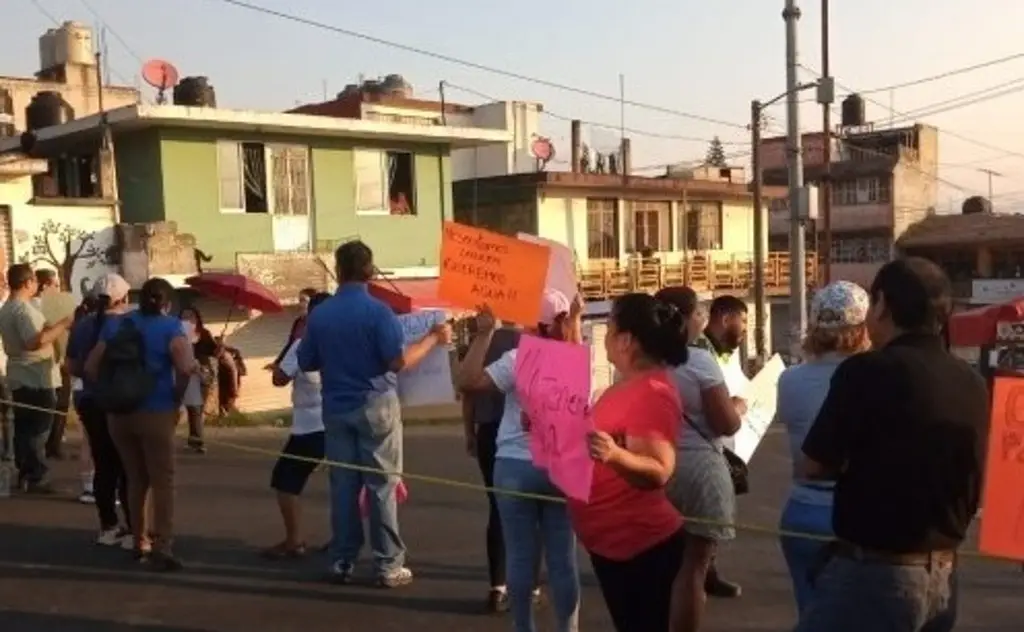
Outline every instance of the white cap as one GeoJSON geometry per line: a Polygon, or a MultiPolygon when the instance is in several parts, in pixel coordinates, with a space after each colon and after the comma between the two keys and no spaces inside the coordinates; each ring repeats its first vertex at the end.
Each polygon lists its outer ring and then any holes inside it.
{"type": "Polygon", "coordinates": [[[97,279],[93,286],[92,291],[93,295],[97,297],[102,296],[107,296],[113,303],[122,300],[128,296],[131,288],[127,281],[120,275],[113,273],[108,273],[97,279]]]}
{"type": "Polygon", "coordinates": [[[552,288],[548,288],[544,290],[542,298],[540,316],[540,323],[547,326],[552,325],[560,314],[568,314],[571,308],[571,302],[561,291],[552,288]]]}

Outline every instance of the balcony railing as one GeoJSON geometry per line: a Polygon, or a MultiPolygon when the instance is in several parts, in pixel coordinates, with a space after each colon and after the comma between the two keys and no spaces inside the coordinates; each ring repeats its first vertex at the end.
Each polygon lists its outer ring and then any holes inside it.
{"type": "MultiPolygon", "coordinates": [[[[699,292],[726,293],[747,293],[753,289],[753,262],[750,256],[720,255],[705,253],[693,253],[684,261],[677,263],[662,263],[656,260],[632,261],[622,266],[617,262],[592,262],[581,273],[581,291],[586,300],[604,300],[632,292],[654,292],[665,286],[686,285],[699,292]]],[[[788,294],[790,281],[789,253],[785,252],[771,252],[766,256],[765,281],[768,293],[776,295],[788,294]]],[[[812,286],[817,283],[818,272],[817,255],[808,254],[806,266],[807,285],[812,286]]]]}

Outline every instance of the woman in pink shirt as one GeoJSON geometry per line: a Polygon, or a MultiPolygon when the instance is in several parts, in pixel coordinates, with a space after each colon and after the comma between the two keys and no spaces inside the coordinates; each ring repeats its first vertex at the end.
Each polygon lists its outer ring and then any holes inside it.
{"type": "Polygon", "coordinates": [[[589,445],[592,458],[596,461],[589,503],[569,500],[570,516],[581,543],[587,550],[616,629],[620,632],[667,632],[670,628],[673,586],[683,560],[683,518],[667,498],[663,489],[675,469],[675,443],[682,417],[682,402],[669,370],[687,361],[687,343],[682,314],[673,306],[644,293],[622,295],[612,306],[605,342],[608,359],[621,378],[598,399],[592,411],[594,426],[589,445]]]}

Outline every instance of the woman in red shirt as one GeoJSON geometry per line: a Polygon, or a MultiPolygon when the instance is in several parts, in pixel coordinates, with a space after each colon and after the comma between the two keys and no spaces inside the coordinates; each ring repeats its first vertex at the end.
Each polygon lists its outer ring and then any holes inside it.
{"type": "Polygon", "coordinates": [[[592,411],[595,430],[590,437],[590,455],[596,461],[589,503],[569,501],[570,514],[580,541],[587,550],[616,629],[620,632],[667,632],[670,628],[673,585],[683,560],[683,518],[668,500],[663,489],[675,469],[675,443],[682,417],[682,402],[669,370],[687,360],[687,341],[681,313],[672,305],[657,300],[648,294],[626,294],[615,301],[609,317],[605,343],[608,359],[621,378],[598,399],[592,411]]]}

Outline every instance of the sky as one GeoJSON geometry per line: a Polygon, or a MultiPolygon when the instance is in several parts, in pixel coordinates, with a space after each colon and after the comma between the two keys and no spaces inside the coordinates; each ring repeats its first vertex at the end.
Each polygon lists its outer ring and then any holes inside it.
{"type": "MultiPolygon", "coordinates": [[[[74,20],[104,28],[110,75],[114,83],[139,84],[140,63],[153,57],[172,61],[184,75],[209,75],[221,107],[277,111],[334,94],[359,78],[398,73],[412,83],[418,97],[436,100],[440,81],[445,81],[447,100],[472,104],[494,99],[542,102],[546,111],[542,129],[567,156],[570,118],[631,129],[635,168],[703,158],[710,138],[720,136],[729,154],[747,151],[751,99],[768,100],[785,91],[785,35],[781,0],[734,0],[715,2],[688,0],[519,0],[515,2],[464,0],[348,2],[335,0],[250,0],[254,5],[519,75],[514,78],[242,8],[220,0],[3,0],[4,16],[0,23],[0,75],[28,76],[38,68],[38,36],[57,21],[74,20]],[[626,100],[661,108],[621,107],[620,103],[559,88],[565,86],[618,98],[621,78],[626,100]]],[[[1024,52],[1020,37],[1024,6],[1019,0],[974,0],[967,11],[963,0],[833,0],[831,11],[831,70],[844,95],[848,90],[871,91],[1024,52]]],[[[995,210],[1024,211],[1024,55],[1012,61],[918,85],[870,94],[867,118],[882,123],[919,110],[922,121],[940,128],[940,212],[957,209],[965,196],[988,193],[988,176],[978,169],[992,169],[995,210]],[[972,105],[957,98],[993,88],[972,105]]],[[[820,70],[820,0],[803,0],[798,58],[803,66],[820,70]]],[[[804,103],[799,124],[804,131],[821,130],[821,106],[804,103]]],[[[770,109],[771,133],[783,133],[786,112],[781,104],[770,109]]],[[[153,91],[143,85],[144,98],[153,99],[153,91]]],[[[816,78],[802,70],[804,82],[816,78]]]]}

